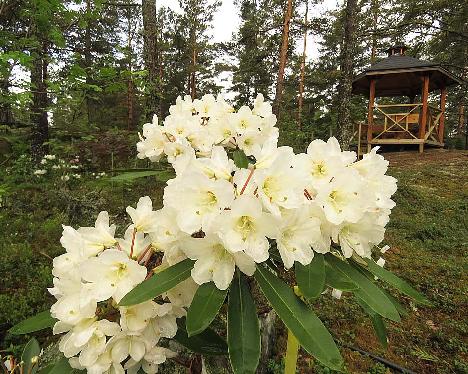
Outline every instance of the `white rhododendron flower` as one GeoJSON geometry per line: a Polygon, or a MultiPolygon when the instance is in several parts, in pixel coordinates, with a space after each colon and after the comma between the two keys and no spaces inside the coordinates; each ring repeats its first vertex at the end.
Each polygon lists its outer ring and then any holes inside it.
{"type": "Polygon", "coordinates": [[[94,255],[99,253],[103,251],[104,249],[112,247],[116,244],[117,240],[114,238],[115,234],[116,226],[114,225],[110,225],[108,212],[104,211],[99,213],[95,223],[95,227],[82,227],[78,229],[78,231],[84,239],[85,245],[85,253],[88,255],[94,255]]]}
{"type": "Polygon", "coordinates": [[[213,281],[218,288],[222,290],[227,289],[232,280],[236,266],[243,272],[248,275],[252,275],[255,271],[255,263],[253,259],[242,251],[234,252],[230,252],[224,245],[220,238],[214,235],[209,235],[203,238],[186,240],[184,250],[188,257],[196,261],[192,273],[192,277],[196,283],[201,284],[208,282],[213,281]]]}
{"type": "Polygon", "coordinates": [[[181,230],[189,234],[191,234],[203,228],[207,228],[223,209],[229,207],[234,199],[233,185],[224,179],[214,180],[199,172],[189,172],[178,178],[174,179],[166,188],[164,194],[164,201],[165,205],[173,207],[177,212],[177,222],[181,230]]]}
{"type": "Polygon", "coordinates": [[[307,265],[312,261],[314,254],[312,248],[312,244],[320,240],[320,219],[311,217],[307,208],[301,208],[283,211],[283,213],[278,235],[276,239],[278,249],[286,269],[291,268],[296,260],[303,265],[307,265]]]}
{"type": "Polygon", "coordinates": [[[126,294],[138,284],[142,282],[145,278],[147,273],[147,269],[128,257],[128,253],[115,249],[109,249],[98,256],[90,259],[81,265],[82,278],[87,282],[92,283],[92,292],[96,299],[100,301],[113,297],[118,301],[126,294]]]}
{"type": "Polygon", "coordinates": [[[137,204],[137,208],[129,207],[128,206],[126,210],[133,222],[135,230],[138,231],[147,233],[153,231],[154,227],[156,227],[156,215],[153,210],[152,203],[151,199],[147,196],[140,198],[137,204]]]}
{"type": "Polygon", "coordinates": [[[143,126],[143,131],[140,135],[140,141],[137,145],[138,154],[138,158],[142,159],[147,157],[152,161],[158,161],[162,157],[165,143],[168,141],[168,136],[165,135],[161,127],[157,122],[157,117],[155,116],[152,123],[148,123],[143,126]]]}
{"type": "Polygon", "coordinates": [[[276,237],[276,229],[277,223],[274,217],[269,213],[264,212],[260,201],[255,196],[243,195],[236,199],[233,203],[230,210],[221,215],[218,220],[214,223],[212,229],[217,231],[225,246],[230,252],[235,253],[243,251],[254,261],[259,263],[265,261],[269,256],[268,250],[269,244],[267,237],[273,238],[276,237]]]}
{"type": "MultiPolygon", "coordinates": [[[[206,95],[193,101],[190,96],[180,97],[169,109],[169,114],[160,124],[155,116],[152,122],[144,124],[137,147],[138,158],[156,162],[167,160],[175,171],[175,178],[168,181],[164,189],[162,209],[154,210],[150,196],[141,197],[136,205],[127,207],[128,223],[119,229],[111,223],[107,212],[100,212],[93,227],[74,228],[64,225],[61,243],[66,252],[53,260],[53,286],[48,290],[57,300],[51,308],[51,315],[57,319],[53,331],[63,335],[58,346],[73,367],[94,374],[130,373],[157,373],[160,365],[176,354],[166,347],[167,340],[176,337],[179,318],[184,317],[200,285],[211,282],[221,291],[229,288],[237,269],[247,276],[252,276],[264,262],[289,269],[297,262],[306,266],[319,254],[334,253],[339,257],[370,258],[373,248],[382,242],[391,211],[395,204],[391,198],[396,190],[396,180],[386,174],[388,162],[373,149],[358,162],[355,152],[342,151],[336,139],[311,141],[305,153],[296,154],[291,147],[278,146],[279,133],[271,105],[259,94],[252,108],[244,106],[237,111],[219,96],[206,95]],[[189,276],[156,298],[134,305],[119,305],[124,296],[148,278],[183,261],[191,267],[189,276]]],[[[332,295],[339,298],[342,292],[334,289],[332,295]]],[[[46,155],[45,162],[54,160],[46,155]]]]}
{"type": "Polygon", "coordinates": [[[293,160],[284,154],[276,160],[269,168],[259,170],[254,173],[253,178],[258,187],[257,193],[265,208],[277,217],[281,216],[281,208],[288,209],[298,208],[305,203],[304,190],[304,185],[300,175],[296,169],[292,168],[293,160]]]}
{"type": "Polygon", "coordinates": [[[354,223],[358,221],[364,214],[368,206],[368,200],[365,198],[363,189],[364,185],[357,172],[351,169],[346,169],[336,176],[326,185],[319,189],[316,198],[316,202],[323,208],[326,218],[333,224],[338,225],[346,221],[354,223]]]}
{"type": "Polygon", "coordinates": [[[149,236],[145,236],[143,232],[137,232],[133,225],[130,225],[127,229],[124,235],[124,238],[118,240],[119,249],[124,251],[129,257],[137,258],[141,255],[143,255],[145,251],[147,251],[149,246],[151,246],[151,239],[149,236]]]}

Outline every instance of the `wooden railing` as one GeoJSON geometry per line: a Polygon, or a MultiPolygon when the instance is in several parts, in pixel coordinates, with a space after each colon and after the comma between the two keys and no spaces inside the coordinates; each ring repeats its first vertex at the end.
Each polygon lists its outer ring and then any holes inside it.
{"type": "Polygon", "coordinates": [[[369,132],[369,124],[365,123],[361,123],[354,126],[353,133],[353,139],[357,141],[358,151],[359,155],[366,151],[362,148],[367,144],[369,140],[375,144],[419,144],[428,143],[438,145],[443,144],[443,137],[441,123],[441,119],[443,115],[443,110],[433,105],[427,105],[426,118],[424,125],[421,123],[423,116],[422,117],[423,104],[419,103],[412,104],[390,104],[374,105],[373,110],[373,121],[369,132]]]}
{"type": "Polygon", "coordinates": [[[443,111],[439,108],[428,104],[427,115],[427,119],[425,135],[424,141],[430,141],[443,143],[443,135],[440,130],[440,121],[442,114],[443,116],[443,111]]]}
{"type": "Polygon", "coordinates": [[[374,121],[372,127],[372,139],[399,138],[418,139],[418,131],[420,119],[420,109],[422,108],[422,104],[387,104],[383,105],[374,105],[374,121]]]}

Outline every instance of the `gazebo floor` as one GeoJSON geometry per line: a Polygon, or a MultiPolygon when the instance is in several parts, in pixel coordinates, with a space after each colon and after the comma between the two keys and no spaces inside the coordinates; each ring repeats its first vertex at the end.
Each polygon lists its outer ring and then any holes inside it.
{"type": "Polygon", "coordinates": [[[421,154],[424,150],[424,145],[428,145],[438,147],[444,147],[444,143],[439,142],[432,140],[426,139],[428,140],[422,139],[374,139],[369,142],[365,140],[361,140],[358,146],[358,152],[360,157],[362,154],[370,151],[371,147],[377,146],[392,145],[409,145],[413,144],[415,145],[419,145],[419,151],[421,154]]]}

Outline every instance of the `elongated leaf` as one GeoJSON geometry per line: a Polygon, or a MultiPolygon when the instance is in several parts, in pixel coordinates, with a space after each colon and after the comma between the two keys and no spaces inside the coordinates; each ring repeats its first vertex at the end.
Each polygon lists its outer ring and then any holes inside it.
{"type": "Polygon", "coordinates": [[[327,264],[325,264],[325,275],[326,273],[325,282],[330,287],[343,291],[352,291],[358,289],[358,286],[348,277],[336,271],[331,267],[327,264]]]}
{"type": "Polygon", "coordinates": [[[198,353],[205,355],[228,355],[228,350],[227,345],[224,339],[219,336],[215,331],[209,328],[206,329],[202,332],[189,338],[186,328],[186,322],[185,318],[180,318],[177,320],[178,328],[177,333],[174,338],[176,341],[192,351],[198,353]]]}
{"type": "Polygon", "coordinates": [[[38,341],[33,337],[26,345],[22,354],[21,359],[23,363],[23,373],[33,374],[37,372],[39,355],[41,350],[38,341]]]}
{"type": "Polygon", "coordinates": [[[330,368],[337,370],[341,370],[343,365],[343,361],[332,337],[315,313],[311,310],[296,296],[291,288],[276,276],[263,266],[258,266],[254,276],[264,294],[276,312],[297,339],[302,347],[305,349],[319,361],[330,368]]]}
{"type": "Polygon", "coordinates": [[[369,259],[365,259],[368,266],[368,270],[376,276],[385,282],[394,287],[404,294],[412,298],[417,302],[422,304],[431,305],[431,304],[424,296],[409,285],[408,283],[391,272],[376,264],[373,260],[369,259]]]}
{"type": "Polygon", "coordinates": [[[358,303],[369,316],[373,325],[376,334],[380,342],[384,348],[387,348],[388,344],[387,336],[387,332],[385,323],[381,316],[374,311],[360,298],[356,297],[356,300],[358,303]]]}
{"type": "Polygon", "coordinates": [[[188,278],[194,263],[191,259],[186,259],[160,272],[155,274],[140,284],[122,298],[119,304],[121,306],[128,306],[138,304],[154,298],[171,289],[181,282],[188,278]]]}
{"type": "Polygon", "coordinates": [[[350,278],[355,283],[359,286],[358,290],[354,291],[355,295],[360,298],[376,312],[386,318],[388,318],[394,321],[400,321],[400,317],[394,305],[386,296],[383,291],[378,288],[373,282],[364,275],[344,261],[343,261],[332,255],[327,255],[326,260],[332,267],[335,270],[350,278]]]}
{"type": "Polygon", "coordinates": [[[14,335],[20,335],[29,333],[39,331],[43,329],[49,328],[53,326],[57,320],[52,317],[49,310],[46,310],[36,315],[21,322],[10,328],[9,332],[14,335]]]}
{"type": "Polygon", "coordinates": [[[205,330],[209,326],[216,316],[226,297],[227,290],[219,290],[213,282],[209,282],[198,287],[191,304],[187,313],[186,328],[189,336],[195,335],[205,330]]]}
{"type": "Polygon", "coordinates": [[[43,368],[39,371],[38,370],[38,374],[49,374],[52,370],[54,368],[54,364],[50,364],[43,368]]]}
{"type": "Polygon", "coordinates": [[[152,176],[156,176],[157,181],[165,182],[174,177],[174,173],[168,170],[156,170],[150,171],[147,170],[143,171],[136,171],[124,173],[113,177],[109,178],[109,181],[120,182],[131,182],[135,179],[152,176]]]}
{"type": "Polygon", "coordinates": [[[63,357],[62,358],[58,360],[55,364],[52,364],[43,369],[38,373],[41,374],[68,374],[81,372],[85,372],[86,371],[81,371],[74,369],[70,366],[67,358],[63,357]]]}
{"type": "Polygon", "coordinates": [[[312,259],[311,263],[305,266],[296,261],[295,268],[296,280],[298,284],[299,288],[301,292],[306,298],[311,299],[316,298],[320,295],[323,290],[325,286],[325,272],[324,259],[322,254],[315,254],[314,258],[312,259]]]}
{"type": "Polygon", "coordinates": [[[235,150],[233,153],[233,159],[236,166],[240,168],[248,168],[249,161],[247,157],[243,151],[241,150],[235,150]]]}
{"type": "Polygon", "coordinates": [[[388,291],[384,290],[382,290],[390,301],[392,302],[398,312],[401,316],[408,316],[408,312],[407,311],[399,302],[396,298],[391,295],[388,291]]]}
{"type": "Polygon", "coordinates": [[[239,374],[244,374],[255,373],[260,358],[261,344],[259,325],[255,304],[248,285],[244,277],[238,271],[231,285],[229,293],[228,316],[228,347],[230,360],[234,373],[239,374]]]}

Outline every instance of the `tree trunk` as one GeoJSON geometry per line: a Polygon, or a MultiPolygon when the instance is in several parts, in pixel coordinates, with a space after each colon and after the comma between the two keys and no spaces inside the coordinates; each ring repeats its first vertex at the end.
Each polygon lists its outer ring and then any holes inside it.
{"type": "Polygon", "coordinates": [[[128,12],[128,16],[127,21],[128,22],[127,37],[128,69],[127,67],[129,75],[127,81],[127,129],[132,131],[135,127],[134,116],[134,84],[132,76],[132,56],[133,52],[132,45],[132,40],[131,17],[131,12],[128,12]]]}
{"type": "Polygon", "coordinates": [[[196,65],[197,61],[196,40],[196,30],[192,29],[190,33],[190,37],[192,48],[192,57],[190,73],[190,95],[193,101],[195,99],[196,95],[196,65]]]}
{"type": "Polygon", "coordinates": [[[340,56],[340,75],[338,87],[337,130],[338,139],[343,149],[348,151],[352,134],[352,128],[350,107],[353,73],[353,55],[355,51],[356,27],[356,14],[358,9],[357,0],[347,0],[346,5],[344,19],[344,31],[342,45],[340,56]]]}
{"type": "MultiPolygon", "coordinates": [[[[33,57],[31,73],[32,98],[30,120],[33,126],[31,151],[34,160],[38,162],[44,155],[48,153],[48,148],[47,143],[49,139],[47,109],[48,104],[47,87],[46,78],[47,80],[47,70],[48,66],[47,57],[48,42],[39,39],[40,46],[31,52],[33,57]]],[[[32,35],[37,34],[37,27],[33,26],[33,30],[32,35]]]]}
{"type": "Polygon", "coordinates": [[[284,18],[282,40],[279,59],[279,66],[276,86],[276,90],[273,109],[275,114],[278,116],[279,114],[281,103],[283,90],[284,74],[285,69],[287,60],[287,56],[289,39],[289,28],[292,15],[292,0],[287,0],[285,9],[284,18]]]}
{"type": "MultiPolygon", "coordinates": [[[[159,75],[159,86],[162,93],[163,90],[163,85],[162,87],[163,77],[163,53],[162,48],[158,48],[158,59],[157,59],[159,75]]],[[[165,113],[165,109],[163,107],[163,101],[161,96],[160,95],[158,101],[158,105],[159,115],[162,115],[161,116],[165,113]]],[[[162,33],[160,33],[158,41],[159,40],[163,40],[162,33]]]]}
{"type": "Polygon", "coordinates": [[[10,78],[13,65],[6,61],[8,67],[5,75],[0,82],[0,90],[1,98],[0,105],[0,124],[9,125],[13,124],[13,117],[11,108],[11,104],[9,100],[10,94],[9,90],[10,84],[10,78]]]}
{"type": "Polygon", "coordinates": [[[146,108],[147,116],[147,120],[151,120],[154,114],[158,114],[158,99],[159,95],[158,91],[159,83],[157,58],[158,58],[157,26],[156,0],[142,0],[142,12],[144,32],[144,61],[146,69],[148,73],[148,90],[146,108]]]}
{"type": "Polygon", "coordinates": [[[377,49],[377,37],[376,32],[377,34],[378,18],[378,13],[379,5],[378,0],[372,0],[371,5],[371,9],[373,17],[372,26],[372,37],[371,54],[370,63],[372,64],[375,62],[377,49]]]}
{"type": "Polygon", "coordinates": [[[301,130],[302,124],[302,111],[303,103],[304,81],[305,72],[306,52],[307,43],[308,25],[308,9],[309,1],[307,0],[304,21],[303,51],[302,56],[300,71],[299,89],[298,106],[298,126],[301,130]]]}
{"type": "Polygon", "coordinates": [[[86,84],[87,86],[85,94],[86,100],[86,106],[87,122],[90,126],[92,122],[92,100],[90,86],[93,82],[92,81],[91,73],[92,65],[92,55],[91,51],[92,47],[91,40],[91,19],[92,17],[91,0],[86,0],[86,21],[85,38],[84,61],[84,67],[86,74],[86,84]]]}
{"type": "Polygon", "coordinates": [[[134,84],[132,78],[127,79],[127,129],[130,130],[134,130],[135,128],[134,113],[134,84]]]}

